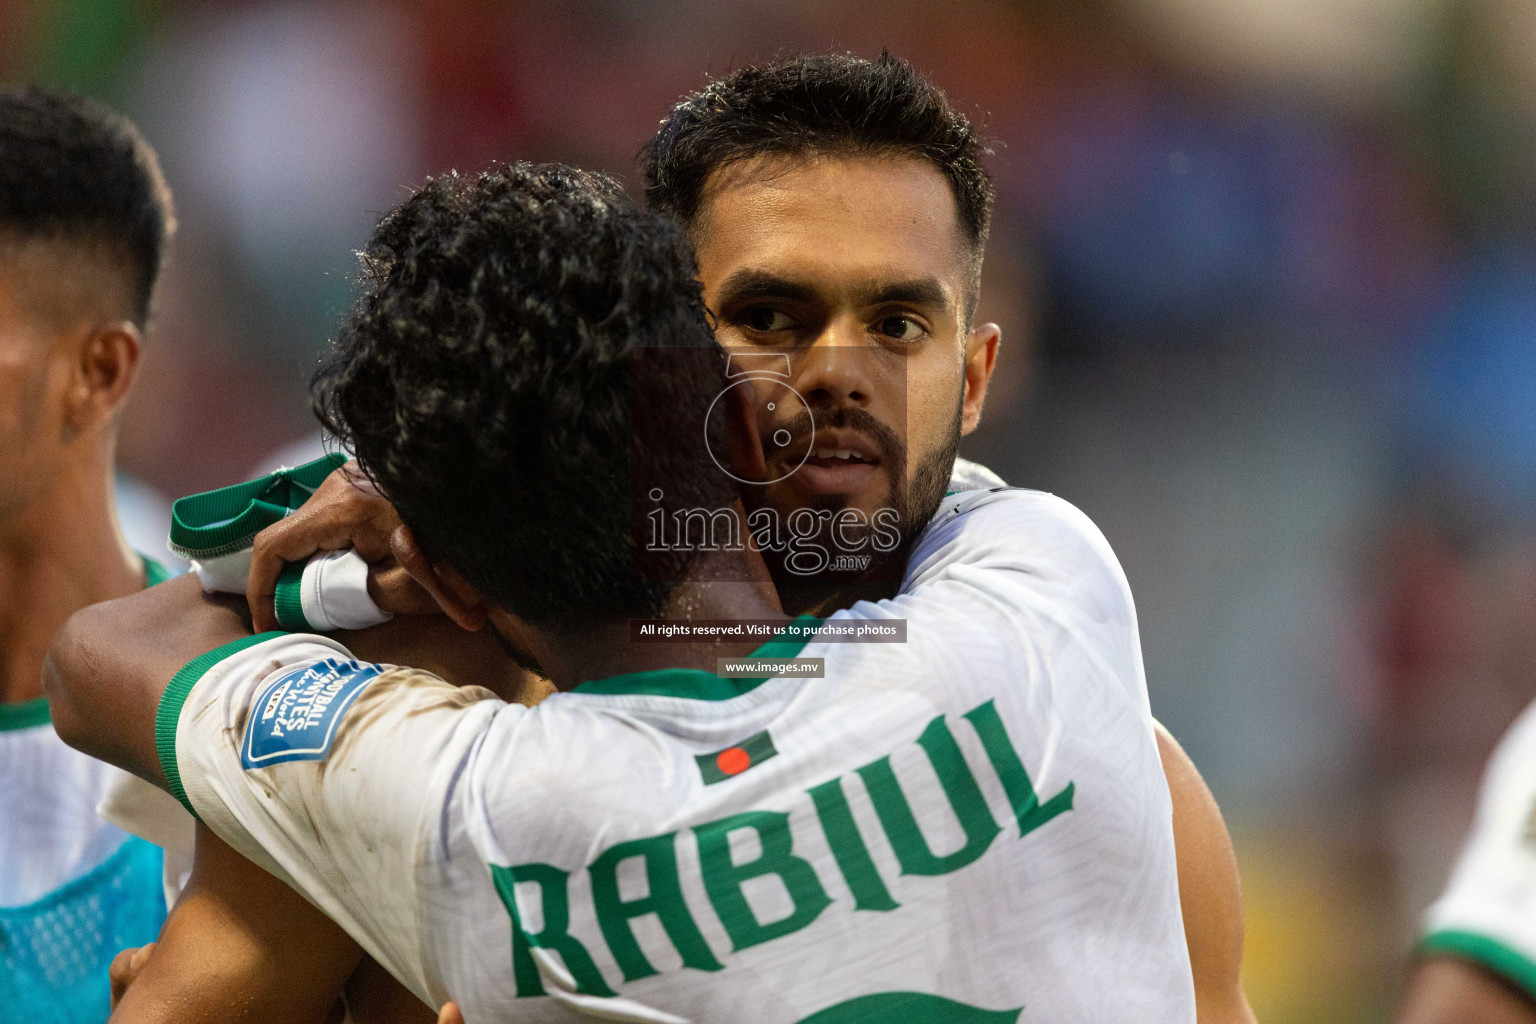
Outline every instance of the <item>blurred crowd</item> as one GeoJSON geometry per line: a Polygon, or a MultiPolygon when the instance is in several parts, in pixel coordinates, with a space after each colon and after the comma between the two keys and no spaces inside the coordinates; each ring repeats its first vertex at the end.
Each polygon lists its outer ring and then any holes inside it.
{"type": "Polygon", "coordinates": [[[941,5],[913,0],[603,0],[540,4],[471,0],[199,0],[11,0],[0,4],[0,77],[69,86],[103,98],[135,119],[161,154],[181,225],[120,449],[126,515],[143,534],[162,530],[167,498],[229,482],[317,443],[306,380],[352,293],[355,255],[376,216],[426,174],[511,159],[553,159],[609,170],[634,184],[633,155],[672,102],[716,73],[784,52],[891,49],[926,70],[990,135],[999,196],[979,315],[1003,325],[1002,359],[982,428],[961,450],[1017,484],[1056,492],[1082,507],[1115,543],[1137,597],[1154,710],[1192,753],[1228,814],[1242,859],[1249,918],[1248,986],[1261,1021],[1384,1020],[1419,913],[1440,888],[1472,812],[1478,772],[1497,737],[1536,692],[1536,7],[1525,0],[985,0],[941,5]]]}

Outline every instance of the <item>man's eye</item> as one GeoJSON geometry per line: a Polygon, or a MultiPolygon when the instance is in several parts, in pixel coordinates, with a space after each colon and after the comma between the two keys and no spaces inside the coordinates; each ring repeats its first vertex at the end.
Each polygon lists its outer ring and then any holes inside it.
{"type": "Polygon", "coordinates": [[[878,321],[876,326],[879,333],[894,340],[911,342],[918,340],[924,332],[922,326],[912,319],[904,316],[889,316],[878,321]]]}
{"type": "Polygon", "coordinates": [[[767,332],[785,330],[793,326],[793,322],[789,316],[782,312],[768,307],[756,307],[745,312],[741,318],[742,323],[748,328],[756,331],[767,332]]]}

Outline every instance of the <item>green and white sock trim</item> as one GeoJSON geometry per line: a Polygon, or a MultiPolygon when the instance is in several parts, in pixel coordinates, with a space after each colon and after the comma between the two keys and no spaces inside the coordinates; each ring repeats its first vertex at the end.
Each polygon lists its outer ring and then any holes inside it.
{"type": "MultiPolygon", "coordinates": [[[[191,567],[207,592],[243,594],[248,580],[254,536],[301,506],[333,471],[347,461],[344,455],[331,454],[296,468],[280,471],[259,479],[183,498],[174,503],[170,550],[191,560],[191,567]]],[[[295,632],[323,632],[360,629],[387,621],[391,616],[378,608],[367,592],[368,566],[354,551],[320,552],[305,562],[289,563],[280,575],[274,596],[275,613],[282,628],[295,632]]]]}
{"type": "Polygon", "coordinates": [[[333,453],[293,469],[282,470],[258,479],[182,498],[173,503],[169,547],[178,556],[203,563],[248,549],[257,533],[299,508],[331,473],[348,460],[344,454],[333,453]]]}
{"type": "Polygon", "coordinates": [[[353,549],[316,553],[305,564],[289,563],[279,577],[274,598],[276,616],[282,628],[295,632],[323,632],[363,629],[389,620],[392,616],[378,608],[367,591],[369,566],[353,549]]]}

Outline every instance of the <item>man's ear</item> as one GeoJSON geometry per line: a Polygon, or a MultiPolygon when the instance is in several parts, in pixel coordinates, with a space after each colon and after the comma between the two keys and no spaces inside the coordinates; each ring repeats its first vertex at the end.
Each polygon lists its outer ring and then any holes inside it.
{"type": "Polygon", "coordinates": [[[731,462],[731,471],[739,480],[756,482],[765,479],[767,470],[758,419],[759,413],[756,387],[752,379],[746,378],[732,385],[724,394],[722,403],[726,418],[728,450],[731,462]]]}
{"type": "Polygon", "coordinates": [[[450,567],[435,565],[422,550],[408,527],[401,524],[391,535],[392,554],[403,569],[432,596],[444,613],[466,631],[477,631],[485,625],[488,615],[487,603],[473,586],[450,567]]]}
{"type": "Polygon", "coordinates": [[[965,354],[961,433],[968,434],[975,430],[979,423],[988,385],[995,366],[1001,331],[996,323],[986,323],[974,327],[967,337],[965,354]]]}
{"type": "Polygon", "coordinates": [[[64,412],[64,424],[74,432],[84,432],[111,418],[122,405],[136,372],[142,340],[138,327],[129,320],[94,323],[75,344],[64,412]]]}

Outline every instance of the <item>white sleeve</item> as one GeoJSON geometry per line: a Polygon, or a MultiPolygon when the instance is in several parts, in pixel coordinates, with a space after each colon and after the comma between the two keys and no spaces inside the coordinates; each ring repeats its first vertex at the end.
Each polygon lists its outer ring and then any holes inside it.
{"type": "Polygon", "coordinates": [[[1446,955],[1476,962],[1536,998],[1536,704],[1524,712],[1502,740],[1485,773],[1475,823],[1447,889],[1427,913],[1425,933],[1419,948],[1424,955],[1446,955]]]}
{"type": "Polygon", "coordinates": [[[457,688],[426,672],[357,662],[341,644],[316,635],[269,633],[237,641],[197,658],[177,674],[163,696],[156,724],[161,763],[172,792],[231,846],[287,883],[345,929],[363,948],[420,998],[435,1006],[439,998],[422,958],[418,870],[443,822],[446,802],[465,757],[503,703],[479,688],[457,688]]]}

